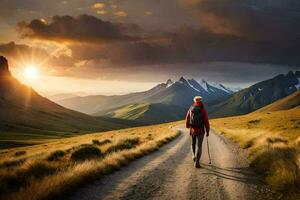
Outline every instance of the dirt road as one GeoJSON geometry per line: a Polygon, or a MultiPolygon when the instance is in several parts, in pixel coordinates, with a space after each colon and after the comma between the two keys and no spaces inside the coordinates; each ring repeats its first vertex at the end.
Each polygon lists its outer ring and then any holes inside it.
{"type": "Polygon", "coordinates": [[[279,199],[279,195],[277,195],[259,181],[259,177],[250,169],[244,152],[237,145],[218,135],[212,132],[209,138],[210,150],[212,161],[211,166],[208,163],[206,140],[203,144],[203,154],[201,160],[202,168],[198,169],[194,168],[190,148],[190,143],[189,136],[186,129],[178,127],[182,132],[181,136],[163,147],[159,150],[132,163],[128,166],[112,174],[105,176],[100,180],[91,184],[87,185],[72,195],[69,199],[76,200],[111,199],[109,200],[122,199],[135,199],[139,200],[150,199],[178,199],[182,200],[187,199],[206,199],[210,200],[219,199],[236,199],[241,200],[256,199],[279,199]]]}

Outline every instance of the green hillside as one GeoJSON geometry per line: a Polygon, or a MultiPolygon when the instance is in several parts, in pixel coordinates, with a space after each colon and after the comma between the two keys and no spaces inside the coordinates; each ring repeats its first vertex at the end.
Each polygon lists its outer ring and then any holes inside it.
{"type": "Polygon", "coordinates": [[[101,131],[123,128],[131,126],[124,121],[112,119],[98,117],[94,117],[67,109],[41,96],[30,87],[22,84],[12,76],[8,68],[7,60],[3,57],[0,57],[0,138],[0,146],[16,146],[23,145],[25,140],[32,140],[28,143],[34,143],[41,140],[69,136],[83,133],[101,131]]]}
{"type": "Polygon", "coordinates": [[[300,90],[298,90],[298,91],[288,96],[273,103],[258,110],[255,112],[270,112],[282,110],[286,110],[291,109],[300,105],[300,90]]]}
{"type": "Polygon", "coordinates": [[[32,144],[48,139],[52,139],[71,136],[90,132],[94,132],[110,130],[124,128],[136,125],[129,121],[112,119],[105,117],[93,117],[64,108],[40,96],[31,89],[23,85],[22,88],[23,89],[28,91],[30,99],[25,105],[21,95],[14,96],[15,101],[9,97],[9,99],[0,98],[0,146],[4,147],[19,146],[27,144],[32,144]]]}
{"type": "Polygon", "coordinates": [[[186,111],[185,109],[175,105],[160,104],[160,103],[155,104],[147,103],[137,103],[133,104],[130,104],[123,107],[119,107],[119,108],[109,112],[106,115],[113,118],[132,120],[142,123],[147,124],[151,124],[167,122],[179,120],[183,119],[186,111]]]}

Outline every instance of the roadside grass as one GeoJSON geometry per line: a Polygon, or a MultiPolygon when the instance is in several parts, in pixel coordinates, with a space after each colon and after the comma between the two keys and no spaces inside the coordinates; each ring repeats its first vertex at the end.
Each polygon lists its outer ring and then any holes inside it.
{"type": "Polygon", "coordinates": [[[265,181],[278,191],[288,194],[285,198],[290,199],[299,199],[300,195],[300,123],[300,109],[291,109],[291,110],[262,113],[256,113],[240,116],[216,119],[212,120],[212,127],[228,138],[239,143],[241,147],[247,150],[249,157],[251,167],[252,166],[260,173],[264,174],[265,181]]]}
{"type": "Polygon", "coordinates": [[[149,126],[85,135],[72,138],[61,139],[50,143],[32,146],[12,149],[0,155],[0,199],[28,199],[32,200],[60,198],[84,184],[95,180],[103,175],[111,172],[146,154],[154,151],[164,144],[177,137],[180,133],[170,128],[171,123],[158,125],[149,126]],[[10,157],[21,151],[26,151],[26,153],[19,156],[10,157]]]}
{"type": "Polygon", "coordinates": [[[122,139],[116,142],[116,144],[112,145],[107,149],[106,148],[106,153],[109,153],[121,151],[126,149],[130,149],[135,147],[136,146],[140,143],[140,139],[138,138],[124,138],[126,139],[122,139]]]}
{"type": "Polygon", "coordinates": [[[57,150],[53,152],[47,157],[48,162],[49,161],[57,161],[67,153],[65,151],[57,150]]]}
{"type": "Polygon", "coordinates": [[[100,149],[92,145],[86,145],[88,146],[84,146],[74,151],[71,155],[71,160],[79,162],[80,161],[90,160],[95,159],[99,159],[104,156],[103,155],[100,149]]]}
{"type": "Polygon", "coordinates": [[[103,145],[113,142],[109,139],[106,139],[101,141],[97,140],[92,140],[93,144],[98,145],[103,145]]]}

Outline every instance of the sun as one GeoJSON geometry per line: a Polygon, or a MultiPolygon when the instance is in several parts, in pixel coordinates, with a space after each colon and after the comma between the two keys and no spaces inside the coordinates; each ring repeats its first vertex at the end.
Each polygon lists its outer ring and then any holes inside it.
{"type": "Polygon", "coordinates": [[[36,66],[34,65],[29,65],[25,68],[24,73],[26,77],[26,78],[30,79],[34,79],[37,78],[38,74],[38,70],[36,66]]]}

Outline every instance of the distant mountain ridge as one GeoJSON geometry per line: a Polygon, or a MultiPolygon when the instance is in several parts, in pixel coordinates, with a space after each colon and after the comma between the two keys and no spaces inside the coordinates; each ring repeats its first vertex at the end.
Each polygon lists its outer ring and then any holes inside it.
{"type": "MultiPolygon", "coordinates": [[[[157,113],[150,110],[154,109],[169,110],[168,106],[173,106],[174,112],[179,113],[178,110],[185,113],[189,107],[193,102],[193,97],[198,95],[202,96],[206,107],[207,107],[210,118],[238,115],[249,113],[259,109],[291,94],[297,91],[300,87],[300,71],[281,74],[270,79],[259,82],[249,87],[236,92],[222,84],[210,83],[204,80],[198,81],[194,79],[187,79],[183,77],[176,81],[170,79],[163,83],[159,84],[148,91],[128,94],[126,95],[104,96],[99,95],[95,96],[77,97],[64,100],[57,102],[66,107],[97,116],[106,116],[119,117],[127,120],[131,113],[138,113],[139,111],[147,109],[148,119],[150,119],[149,113],[157,113]],[[121,111],[122,115],[113,114],[111,113],[120,113],[121,111]],[[149,106],[154,103],[156,106],[149,106]],[[130,105],[136,104],[136,107],[130,105]],[[129,113],[123,113],[128,110],[129,113]]],[[[182,119],[183,114],[170,117],[166,116],[166,121],[177,120],[180,115],[182,119]]],[[[153,118],[162,113],[158,113],[152,116],[153,118]]],[[[141,117],[143,113],[139,113],[141,117]]]]}
{"type": "Polygon", "coordinates": [[[186,79],[183,77],[176,81],[168,80],[164,83],[159,84],[149,90],[142,92],[133,93],[125,95],[120,95],[106,96],[102,95],[79,97],[70,98],[59,101],[57,103],[71,109],[86,113],[91,114],[98,116],[105,115],[107,111],[131,104],[138,103],[149,103],[165,105],[173,105],[187,109],[192,103],[193,97],[198,95],[202,96],[205,102],[207,102],[223,97],[225,97],[233,93],[233,91],[221,84],[211,84],[204,80],[202,80],[199,82],[193,79],[186,79]]]}
{"type": "Polygon", "coordinates": [[[86,96],[86,94],[82,92],[78,92],[76,93],[61,93],[47,96],[47,98],[51,100],[52,101],[57,101],[69,98],[79,97],[82,96],[86,96]]]}
{"type": "Polygon", "coordinates": [[[217,117],[232,116],[237,115],[246,114],[259,109],[280,99],[281,99],[298,91],[300,87],[300,71],[291,72],[291,71],[286,74],[281,74],[270,79],[257,83],[234,94],[225,98],[212,102],[208,103],[209,113],[211,117],[217,117]]]}

